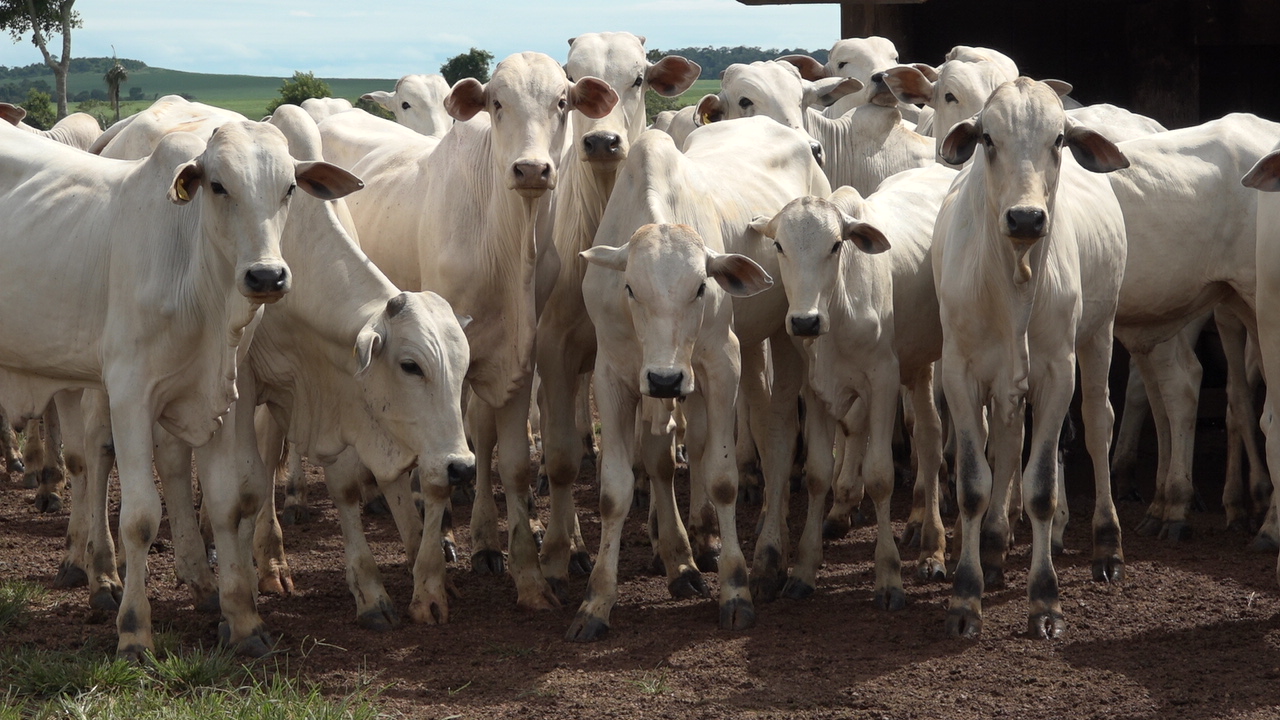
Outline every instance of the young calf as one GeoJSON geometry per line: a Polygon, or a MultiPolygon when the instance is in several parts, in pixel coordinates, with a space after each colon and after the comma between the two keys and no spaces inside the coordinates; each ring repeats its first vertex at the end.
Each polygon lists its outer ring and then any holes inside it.
{"type": "MultiPolygon", "coordinates": [[[[596,397],[602,424],[600,485],[601,545],[587,594],[566,636],[574,641],[599,639],[608,629],[610,612],[617,596],[617,567],[623,524],[632,501],[634,485],[631,463],[637,406],[642,398],[682,399],[690,424],[688,449],[691,471],[705,478],[720,527],[722,546],[719,562],[721,627],[744,630],[755,622],[747,580],[747,566],[736,536],[735,511],[738,478],[733,453],[734,406],[740,374],[739,345],[732,328],[733,309],[725,294],[746,298],[768,289],[773,283],[765,271],[745,256],[721,253],[707,246],[697,231],[687,225],[650,224],[640,227],[622,247],[596,246],[580,254],[590,263],[582,283],[587,310],[596,329],[598,344],[595,369],[596,397]]],[[[695,566],[687,533],[674,510],[673,467],[667,463],[663,473],[651,474],[651,501],[661,506],[659,535],[663,560],[669,571],[679,570],[670,587],[677,597],[707,592],[695,566]]],[[[654,407],[646,401],[646,413],[654,407]]]]}

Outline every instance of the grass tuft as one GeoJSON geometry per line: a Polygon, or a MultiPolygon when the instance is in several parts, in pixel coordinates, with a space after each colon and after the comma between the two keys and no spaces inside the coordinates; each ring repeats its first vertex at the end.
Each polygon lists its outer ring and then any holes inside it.
{"type": "Polygon", "coordinates": [[[671,689],[667,682],[667,676],[666,672],[646,671],[640,678],[631,681],[642,693],[650,695],[660,695],[670,693],[671,689]]]}
{"type": "Polygon", "coordinates": [[[31,606],[35,603],[43,600],[46,594],[45,589],[28,581],[8,580],[0,583],[0,631],[4,631],[11,627],[21,627],[29,617],[31,606]]]}

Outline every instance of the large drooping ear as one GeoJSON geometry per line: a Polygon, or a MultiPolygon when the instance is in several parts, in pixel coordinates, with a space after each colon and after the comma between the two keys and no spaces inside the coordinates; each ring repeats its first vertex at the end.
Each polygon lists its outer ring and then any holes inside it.
{"type": "Polygon", "coordinates": [[[865,86],[861,81],[854,78],[829,77],[812,82],[805,82],[804,104],[809,105],[817,103],[829,107],[842,97],[857,92],[865,86]]]}
{"type": "Polygon", "coordinates": [[[445,110],[455,119],[461,121],[468,121],[480,111],[486,108],[487,102],[486,86],[473,78],[465,78],[455,84],[444,101],[445,110]]]}
{"type": "Polygon", "coordinates": [[[781,214],[780,212],[772,216],[760,215],[755,216],[749,223],[750,228],[764,236],[772,239],[776,239],[779,225],[779,219],[781,214]]]}
{"type": "Polygon", "coordinates": [[[713,277],[728,294],[737,297],[750,297],[771,288],[774,280],[757,264],[743,255],[733,254],[721,254],[707,248],[706,272],[709,277],[713,277]]]}
{"type": "Polygon", "coordinates": [[[926,78],[931,82],[935,83],[938,81],[939,77],[937,69],[925,63],[912,63],[908,66],[917,70],[926,78]]]}
{"type": "Polygon", "coordinates": [[[929,104],[933,101],[936,79],[936,72],[933,78],[928,77],[922,70],[914,66],[899,65],[888,69],[884,71],[885,75],[884,81],[899,100],[909,104],[929,104]]]}
{"type": "Polygon", "coordinates": [[[876,254],[884,252],[890,249],[890,244],[888,240],[880,230],[872,225],[858,220],[846,214],[841,211],[842,239],[849,241],[861,251],[868,254],[876,254]]]}
{"type": "Polygon", "coordinates": [[[175,175],[167,194],[169,200],[175,204],[182,205],[188,203],[199,188],[203,177],[203,171],[196,159],[179,166],[175,171],[175,175]]]}
{"type": "Polygon", "coordinates": [[[0,118],[12,125],[17,125],[27,114],[24,108],[7,103],[0,103],[0,118]]]}
{"type": "Polygon", "coordinates": [[[1060,98],[1069,94],[1073,89],[1072,84],[1061,80],[1051,79],[1047,79],[1042,81],[1042,82],[1050,87],[1060,98]]]}
{"type": "Polygon", "coordinates": [[[1242,179],[1242,184],[1247,187],[1266,192],[1280,192],[1280,151],[1273,151],[1259,160],[1242,179]]]}
{"type": "Polygon", "coordinates": [[[373,91],[362,95],[361,100],[368,102],[374,102],[388,110],[392,110],[394,106],[394,94],[384,91],[373,91]]]}
{"type": "Polygon", "coordinates": [[[1116,145],[1100,134],[1075,121],[1067,115],[1063,142],[1070,147],[1078,163],[1086,169],[1096,173],[1107,173],[1130,166],[1128,159],[1116,145]]]}
{"type": "Polygon", "coordinates": [[[622,272],[626,270],[629,254],[629,242],[618,247],[596,246],[579,253],[580,257],[592,264],[622,272]]]}
{"type": "Polygon", "coordinates": [[[619,100],[617,92],[606,82],[594,77],[587,76],[579,79],[571,85],[568,96],[571,107],[590,118],[595,119],[603,118],[609,114],[619,100]]]}
{"type": "Polygon", "coordinates": [[[809,55],[796,55],[788,55],[777,58],[777,62],[786,62],[795,66],[799,71],[803,80],[816,81],[831,76],[827,67],[809,55]]]}
{"type": "Polygon", "coordinates": [[[386,330],[382,326],[381,318],[375,318],[358,333],[353,353],[356,359],[356,377],[361,377],[367,372],[373,361],[380,353],[385,343],[386,330]]]}
{"type": "Polygon", "coordinates": [[[701,71],[701,66],[692,61],[680,56],[666,56],[646,69],[645,79],[650,89],[665,97],[675,97],[685,92],[699,78],[701,71]]]}
{"type": "Polygon", "coordinates": [[[695,115],[695,125],[701,126],[720,121],[724,119],[725,111],[725,103],[719,94],[707,94],[699,101],[695,115]]]}
{"type": "Polygon", "coordinates": [[[970,159],[982,134],[981,122],[979,114],[958,123],[946,134],[939,154],[947,163],[958,166],[962,165],[970,159]]]}
{"type": "Polygon", "coordinates": [[[295,169],[295,178],[299,187],[309,194],[323,200],[333,200],[344,197],[364,187],[362,180],[348,171],[330,163],[318,161],[297,162],[295,169]]]}

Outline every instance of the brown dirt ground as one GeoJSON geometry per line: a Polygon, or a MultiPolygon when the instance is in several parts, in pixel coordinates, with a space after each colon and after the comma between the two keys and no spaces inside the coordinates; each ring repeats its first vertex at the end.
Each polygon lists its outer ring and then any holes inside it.
{"type": "MultiPolygon", "coordinates": [[[[650,555],[641,513],[631,512],[621,560],[621,587],[610,636],[595,645],[574,645],[561,638],[576,608],[531,615],[517,610],[510,579],[474,576],[465,559],[449,570],[463,597],[453,602],[451,622],[442,628],[408,624],[382,635],[359,629],[343,572],[341,535],[317,470],[308,468],[318,520],[285,533],[297,594],[262,598],[259,609],[294,665],[334,694],[372,683],[389,713],[410,717],[945,718],[1280,718],[1280,600],[1273,556],[1246,553],[1246,537],[1225,531],[1221,507],[1222,423],[1202,420],[1196,477],[1211,510],[1193,514],[1194,540],[1176,547],[1131,533],[1146,506],[1121,503],[1128,579],[1114,587],[1090,580],[1088,522],[1092,491],[1083,450],[1069,457],[1071,520],[1067,553],[1056,561],[1069,631],[1061,641],[1034,641],[1025,636],[1028,530],[1020,526],[1005,589],[986,594],[984,635],[978,642],[949,639],[942,630],[949,586],[907,581],[908,606],[892,615],[871,605],[873,531],[865,527],[828,546],[817,593],[808,600],[757,605],[758,625],[740,634],[718,630],[714,600],[670,600],[663,580],[648,573],[650,555]]],[[[0,485],[0,576],[49,584],[60,559],[67,514],[40,515],[16,474],[0,485]]],[[[0,641],[71,650],[91,639],[114,646],[114,623],[90,620],[84,589],[52,591],[26,627],[0,641]]],[[[166,527],[152,558],[150,593],[157,628],[173,628],[191,645],[215,643],[217,618],[194,612],[186,589],[175,587],[166,527]]],[[[366,526],[392,599],[405,613],[412,590],[394,526],[377,517],[366,526]]],[[[595,486],[585,481],[576,492],[585,534],[593,549],[598,539],[595,486]]],[[[791,500],[791,538],[798,538],[805,499],[797,493],[791,500]]],[[[894,497],[895,527],[900,534],[910,498],[901,488],[894,497]]],[[[1149,497],[1155,442],[1149,437],[1142,490],[1149,497]]],[[[740,511],[740,535],[750,539],[757,508],[740,511]]],[[[581,598],[586,578],[571,578],[571,592],[581,598]]],[[[465,555],[469,529],[462,523],[458,539],[465,555]]]]}

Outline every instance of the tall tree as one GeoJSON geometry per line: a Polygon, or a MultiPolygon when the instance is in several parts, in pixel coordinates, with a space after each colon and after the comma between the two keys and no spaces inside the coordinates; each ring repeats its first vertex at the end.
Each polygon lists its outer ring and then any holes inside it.
{"type": "Polygon", "coordinates": [[[108,92],[113,108],[115,115],[115,122],[119,122],[120,118],[119,99],[121,85],[128,79],[128,74],[125,68],[116,60],[115,64],[110,68],[104,76],[104,81],[108,88],[108,92]]]}
{"type": "Polygon", "coordinates": [[[441,74],[451,86],[463,78],[474,78],[482,83],[486,83],[490,80],[489,64],[495,57],[487,51],[472,47],[468,52],[452,57],[443,64],[440,69],[441,74]]]}
{"type": "Polygon", "coordinates": [[[45,64],[52,69],[55,79],[55,91],[58,119],[67,115],[67,80],[71,59],[71,28],[81,26],[80,16],[72,10],[75,0],[0,0],[0,27],[8,30],[15,42],[23,40],[30,32],[32,41],[41,51],[45,64]],[[53,35],[62,35],[62,49],[60,58],[52,55],[48,49],[49,39],[53,35]]]}

